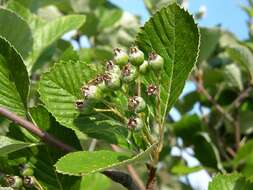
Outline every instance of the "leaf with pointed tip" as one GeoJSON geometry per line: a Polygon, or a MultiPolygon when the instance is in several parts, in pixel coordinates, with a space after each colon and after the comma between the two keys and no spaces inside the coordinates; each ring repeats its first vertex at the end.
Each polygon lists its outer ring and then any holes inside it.
{"type": "Polygon", "coordinates": [[[28,74],[22,59],[20,55],[12,45],[6,40],[0,37],[0,105],[19,115],[24,116],[26,111],[27,99],[29,87],[29,81],[28,74]]]}
{"type": "Polygon", "coordinates": [[[129,154],[125,153],[109,151],[105,150],[97,151],[92,152],[82,151],[71,153],[68,154],[64,156],[55,164],[57,172],[70,175],[79,176],[88,175],[93,173],[102,171],[106,170],[110,168],[117,167],[136,161],[148,155],[153,148],[155,148],[156,144],[150,146],[147,150],[137,155],[133,156],[129,154]]]}
{"type": "Polygon", "coordinates": [[[167,7],[163,8],[159,11],[146,23],[137,36],[137,45],[147,54],[152,51],[155,51],[163,57],[165,62],[162,70],[160,74],[151,71],[145,76],[146,84],[150,83],[154,84],[158,84],[158,74],[161,79],[161,112],[164,118],[178,98],[182,91],[185,83],[196,62],[198,56],[200,36],[198,28],[194,21],[193,17],[188,12],[181,8],[176,4],[172,4],[167,7]]]}
{"type": "Polygon", "coordinates": [[[0,36],[1,36],[8,40],[18,51],[22,56],[23,58],[27,57],[30,51],[32,51],[33,37],[32,32],[28,24],[22,18],[12,11],[6,9],[0,8],[0,28],[1,28],[0,32],[0,36]]]}
{"type": "Polygon", "coordinates": [[[9,138],[5,136],[0,136],[0,156],[4,156],[10,153],[26,148],[37,145],[36,143],[29,143],[16,140],[9,138]]]}

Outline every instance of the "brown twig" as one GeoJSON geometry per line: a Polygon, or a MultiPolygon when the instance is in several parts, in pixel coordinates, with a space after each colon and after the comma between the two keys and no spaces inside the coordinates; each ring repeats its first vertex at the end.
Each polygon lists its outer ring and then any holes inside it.
{"type": "MultiPolygon", "coordinates": [[[[146,190],[145,186],[143,182],[136,171],[135,170],[132,165],[127,165],[127,168],[129,173],[140,190],[146,190]]],[[[119,147],[117,145],[111,144],[112,151],[113,149],[115,152],[119,152],[121,151],[119,147]]]]}
{"type": "Polygon", "coordinates": [[[2,115],[11,120],[15,123],[20,125],[27,130],[33,134],[37,136],[41,139],[46,143],[54,146],[64,151],[65,152],[71,152],[76,150],[68,145],[67,145],[62,142],[55,137],[51,135],[44,131],[43,131],[32,123],[23,118],[22,118],[6,109],[7,108],[0,107],[0,115],[2,115]]]}
{"type": "Polygon", "coordinates": [[[156,168],[151,165],[147,165],[149,171],[148,178],[146,185],[146,190],[155,190],[156,188],[156,168]]]}
{"type": "MultiPolygon", "coordinates": [[[[0,108],[0,115],[2,115],[29,131],[31,133],[37,136],[41,139],[46,143],[60,149],[65,152],[67,153],[75,151],[75,149],[74,148],[70,146],[65,144],[55,137],[42,130],[35,125],[29,121],[11,112],[5,108],[1,107],[0,108]]],[[[129,190],[142,190],[137,187],[133,181],[132,177],[129,175],[123,172],[117,171],[118,172],[110,171],[103,171],[105,172],[101,172],[112,180],[119,183],[124,186],[129,190]]]]}

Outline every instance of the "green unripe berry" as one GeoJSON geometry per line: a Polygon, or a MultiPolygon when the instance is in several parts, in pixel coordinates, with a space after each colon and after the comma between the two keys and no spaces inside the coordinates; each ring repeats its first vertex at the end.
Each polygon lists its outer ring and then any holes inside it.
{"type": "Polygon", "coordinates": [[[114,48],[114,60],[116,64],[122,66],[128,63],[129,58],[128,54],[121,49],[120,48],[116,48],[115,50],[114,48]]]}
{"type": "Polygon", "coordinates": [[[140,73],[145,74],[148,70],[149,69],[149,65],[148,61],[144,60],[144,61],[139,67],[139,69],[140,73]]]}
{"type": "Polygon", "coordinates": [[[93,101],[101,100],[102,98],[102,94],[101,90],[98,86],[92,85],[86,85],[81,88],[81,89],[85,99],[88,100],[95,100],[93,101]]]}
{"type": "Polygon", "coordinates": [[[7,175],[6,177],[5,175],[5,180],[6,184],[8,187],[17,188],[21,188],[23,185],[22,179],[18,176],[11,176],[7,175]]]}
{"type": "Polygon", "coordinates": [[[128,125],[128,129],[132,130],[136,130],[137,131],[143,128],[144,125],[142,119],[141,119],[138,117],[132,117],[128,120],[127,127],[128,125]]]}
{"type": "Polygon", "coordinates": [[[21,174],[23,176],[33,176],[34,171],[33,170],[31,167],[27,167],[27,168],[22,169],[21,174]]]}
{"type": "Polygon", "coordinates": [[[105,83],[109,89],[116,90],[120,88],[121,84],[120,75],[119,75],[115,73],[106,73],[104,76],[105,83]]]}
{"type": "Polygon", "coordinates": [[[112,60],[110,60],[106,62],[106,71],[107,71],[111,73],[120,74],[121,71],[118,65],[115,65],[112,60]]]}
{"type": "Polygon", "coordinates": [[[151,52],[149,56],[149,64],[151,68],[155,71],[158,71],[162,69],[164,64],[164,59],[159,55],[154,52],[151,52]]]}
{"type": "Polygon", "coordinates": [[[144,53],[136,47],[131,47],[129,53],[129,60],[132,64],[136,66],[140,66],[144,61],[144,53]]]}
{"type": "Polygon", "coordinates": [[[128,83],[136,79],[137,75],[137,70],[134,66],[129,63],[123,67],[122,70],[122,80],[127,83],[128,83]]]}
{"type": "Polygon", "coordinates": [[[134,97],[130,97],[128,100],[128,106],[129,110],[133,111],[137,113],[144,111],[146,107],[146,104],[143,98],[138,96],[132,96],[134,97]]]}

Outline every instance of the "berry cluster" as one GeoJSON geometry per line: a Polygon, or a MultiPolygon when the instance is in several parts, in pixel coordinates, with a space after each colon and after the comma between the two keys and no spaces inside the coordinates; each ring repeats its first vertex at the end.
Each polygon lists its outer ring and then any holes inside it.
{"type": "Polygon", "coordinates": [[[34,172],[32,168],[29,164],[25,164],[21,166],[20,167],[20,172],[21,176],[16,176],[6,175],[4,178],[4,179],[6,186],[11,187],[15,189],[20,189],[21,187],[25,187],[30,188],[34,187],[35,180],[33,176],[34,172]]]}
{"type": "MultiPolygon", "coordinates": [[[[85,84],[81,88],[81,92],[85,98],[82,100],[76,100],[76,108],[85,113],[90,113],[93,109],[91,105],[101,100],[107,92],[117,90],[122,87],[122,84],[129,84],[137,79],[141,74],[145,74],[151,70],[154,70],[155,72],[159,71],[163,68],[164,60],[162,57],[154,52],[150,52],[148,60],[145,60],[145,54],[135,46],[130,48],[128,53],[119,48],[114,49],[114,59],[106,62],[105,67],[105,71],[101,74],[98,75],[93,79],[85,84]]],[[[129,111],[133,112],[135,116],[130,117],[126,126],[130,129],[138,129],[142,128],[143,124],[142,119],[138,117],[139,113],[144,111],[146,108],[146,104],[143,98],[139,96],[134,96],[128,98],[128,107],[129,111]]],[[[151,83],[147,88],[147,96],[156,95],[156,91],[157,87],[151,83]]]]}

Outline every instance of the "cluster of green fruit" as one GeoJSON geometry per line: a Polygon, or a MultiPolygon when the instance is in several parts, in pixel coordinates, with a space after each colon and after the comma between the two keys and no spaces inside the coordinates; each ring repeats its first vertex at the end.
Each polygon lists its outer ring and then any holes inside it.
{"type": "Polygon", "coordinates": [[[21,176],[16,176],[6,175],[4,178],[5,185],[14,189],[21,189],[23,187],[30,188],[34,187],[34,182],[35,180],[33,176],[34,172],[32,168],[29,164],[25,164],[25,165],[20,166],[20,172],[21,176]]]}
{"type": "MultiPolygon", "coordinates": [[[[93,108],[92,102],[97,102],[101,100],[106,92],[119,89],[122,85],[122,83],[128,84],[136,80],[139,75],[147,73],[150,70],[156,71],[160,71],[163,67],[164,63],[164,59],[159,55],[154,52],[150,52],[148,61],[146,60],[143,52],[136,47],[131,47],[128,53],[118,48],[114,49],[114,59],[106,62],[105,71],[104,73],[100,74],[94,79],[90,81],[81,87],[81,91],[84,97],[84,100],[76,100],[76,107],[84,113],[90,112],[93,108]]],[[[129,97],[128,108],[136,113],[142,112],[146,108],[146,104],[143,98],[139,96],[129,97]]],[[[129,129],[134,129],[141,128],[142,124],[142,120],[135,116],[130,118],[127,125],[129,129]]],[[[147,88],[147,93],[149,96],[155,94],[156,90],[156,85],[149,85],[147,88]]]]}

